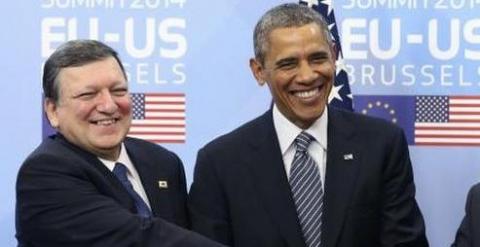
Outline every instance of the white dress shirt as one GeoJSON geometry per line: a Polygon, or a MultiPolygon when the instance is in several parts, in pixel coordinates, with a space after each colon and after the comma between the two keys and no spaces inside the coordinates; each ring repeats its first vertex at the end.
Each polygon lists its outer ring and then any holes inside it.
{"type": "Polygon", "coordinates": [[[323,113],[308,129],[304,130],[295,125],[295,124],[289,121],[278,109],[276,105],[273,106],[273,120],[281,151],[283,158],[284,166],[288,179],[290,175],[290,170],[296,150],[294,142],[295,139],[303,130],[315,138],[308,148],[308,152],[319,168],[322,183],[324,185],[326,168],[327,144],[327,134],[328,112],[326,106],[323,113]]]}
{"type": "Polygon", "coordinates": [[[99,158],[102,163],[111,171],[113,171],[116,162],[119,162],[123,164],[127,167],[128,172],[127,173],[127,177],[130,182],[131,182],[134,189],[140,196],[144,201],[150,209],[151,209],[149,201],[145,191],[142,185],[141,179],[138,173],[130,159],[127,152],[124,144],[122,142],[121,147],[121,149],[119,157],[117,161],[112,161],[99,158]]]}

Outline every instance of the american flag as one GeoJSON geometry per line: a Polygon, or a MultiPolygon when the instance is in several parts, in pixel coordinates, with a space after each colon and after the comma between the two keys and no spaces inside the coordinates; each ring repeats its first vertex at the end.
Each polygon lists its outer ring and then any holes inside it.
{"type": "Polygon", "coordinates": [[[480,96],[423,96],[417,98],[416,105],[415,138],[416,145],[480,145],[480,96]]]}
{"type": "Polygon", "coordinates": [[[185,115],[185,95],[182,93],[131,93],[132,105],[132,123],[128,135],[134,137],[150,141],[156,143],[184,143],[186,138],[185,115]]]}
{"type": "Polygon", "coordinates": [[[332,0],[300,0],[300,4],[306,5],[314,9],[324,17],[328,24],[333,40],[335,44],[337,61],[336,62],[336,75],[333,87],[331,92],[329,96],[329,104],[338,107],[350,110],[353,110],[352,101],[352,96],[349,85],[348,81],[348,77],[347,73],[345,69],[345,64],[343,58],[340,39],[333,9],[333,5],[332,0]]]}
{"type": "Polygon", "coordinates": [[[455,95],[421,96],[406,96],[391,95],[387,96],[373,95],[356,95],[354,100],[358,111],[363,114],[379,117],[383,118],[396,124],[403,128],[409,144],[413,145],[436,146],[480,146],[480,96],[459,96],[455,95]]]}

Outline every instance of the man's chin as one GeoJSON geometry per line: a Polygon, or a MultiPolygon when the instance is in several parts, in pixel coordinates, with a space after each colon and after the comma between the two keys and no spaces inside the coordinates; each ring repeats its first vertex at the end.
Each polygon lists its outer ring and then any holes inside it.
{"type": "Polygon", "coordinates": [[[295,118],[295,120],[294,122],[297,126],[302,128],[305,129],[311,126],[316,120],[320,118],[323,113],[323,109],[322,111],[314,110],[316,111],[304,112],[298,113],[295,118]]]}
{"type": "Polygon", "coordinates": [[[117,145],[104,145],[106,144],[101,145],[97,145],[93,147],[91,151],[95,154],[101,158],[107,159],[110,160],[117,160],[120,153],[121,146],[119,142],[117,145]]]}
{"type": "Polygon", "coordinates": [[[91,144],[96,148],[102,150],[108,150],[118,148],[124,140],[125,136],[116,134],[117,135],[98,136],[94,139],[91,140],[93,140],[91,144]]]}
{"type": "Polygon", "coordinates": [[[110,150],[117,149],[120,147],[123,140],[121,139],[117,139],[113,140],[108,140],[101,142],[96,142],[95,144],[95,148],[101,150],[110,150]]]}

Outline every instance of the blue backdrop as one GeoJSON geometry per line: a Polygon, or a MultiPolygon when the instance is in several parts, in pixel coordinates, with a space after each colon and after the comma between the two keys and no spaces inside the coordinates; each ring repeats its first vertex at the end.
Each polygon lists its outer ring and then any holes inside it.
{"type": "MultiPolygon", "coordinates": [[[[253,55],[252,30],[257,20],[267,9],[284,1],[251,1],[229,0],[196,1],[180,0],[43,0],[34,2],[22,1],[3,1],[0,19],[0,38],[2,85],[0,98],[4,113],[0,122],[1,139],[0,194],[0,245],[15,246],[14,231],[15,182],[18,169],[23,160],[40,142],[42,137],[41,72],[43,62],[53,49],[66,40],[76,38],[97,38],[117,49],[126,65],[130,78],[130,91],[138,93],[178,93],[186,95],[185,111],[186,131],[184,142],[162,144],[178,153],[182,157],[190,183],[197,150],[211,139],[232,129],[268,109],[271,100],[267,87],[259,87],[250,72],[247,61],[253,55]]],[[[333,3],[341,39],[346,70],[348,71],[356,110],[383,115],[403,126],[405,116],[416,113],[415,103],[401,105],[386,102],[400,96],[436,95],[451,96],[479,95],[480,77],[480,20],[475,14],[480,8],[480,2],[472,0],[341,0],[333,3]]],[[[463,207],[468,188],[480,179],[480,153],[477,144],[466,146],[448,142],[443,146],[415,144],[414,129],[410,129],[413,141],[410,147],[417,187],[417,197],[427,224],[427,235],[433,247],[447,246],[451,242],[463,214],[463,207]]],[[[328,0],[311,2],[317,4],[329,4],[328,0]]],[[[478,127],[473,119],[471,125],[478,127]]]]}

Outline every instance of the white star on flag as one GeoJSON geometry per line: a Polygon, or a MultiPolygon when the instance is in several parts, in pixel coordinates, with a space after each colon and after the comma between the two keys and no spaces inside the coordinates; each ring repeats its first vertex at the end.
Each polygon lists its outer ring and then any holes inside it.
{"type": "Polygon", "coordinates": [[[346,71],[346,66],[341,53],[339,53],[336,63],[336,75],[338,75],[342,70],[345,71],[346,71]]]}
{"type": "Polygon", "coordinates": [[[304,0],[300,1],[306,3],[308,7],[312,7],[314,5],[318,5],[318,3],[319,5],[318,0],[304,0]]]}
{"type": "MultiPolygon", "coordinates": [[[[321,3],[328,6],[328,13],[326,14],[330,15],[333,9],[333,7],[332,0],[323,0],[321,3]]],[[[318,5],[318,2],[317,3],[318,5]]]]}
{"type": "Polygon", "coordinates": [[[330,37],[331,35],[332,41],[336,42],[334,41],[336,41],[335,37],[332,32],[332,29],[335,25],[335,23],[330,23],[332,24],[328,25],[329,31],[331,32],[330,37]]]}
{"type": "Polygon", "coordinates": [[[342,84],[337,86],[332,86],[332,88],[328,98],[328,100],[329,104],[332,100],[336,98],[337,99],[340,101],[343,101],[342,97],[340,96],[339,92],[344,85],[342,84]]]}

